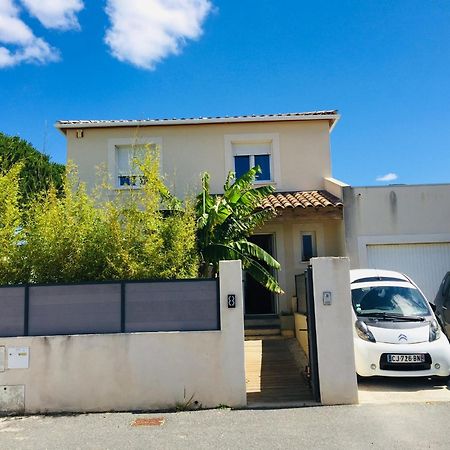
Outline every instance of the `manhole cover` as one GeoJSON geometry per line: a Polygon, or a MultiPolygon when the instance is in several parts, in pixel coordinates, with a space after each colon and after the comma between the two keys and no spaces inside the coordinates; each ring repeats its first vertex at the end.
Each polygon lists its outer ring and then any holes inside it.
{"type": "Polygon", "coordinates": [[[145,426],[160,426],[164,424],[166,418],[160,417],[157,418],[139,418],[133,421],[131,425],[134,427],[145,426]]]}

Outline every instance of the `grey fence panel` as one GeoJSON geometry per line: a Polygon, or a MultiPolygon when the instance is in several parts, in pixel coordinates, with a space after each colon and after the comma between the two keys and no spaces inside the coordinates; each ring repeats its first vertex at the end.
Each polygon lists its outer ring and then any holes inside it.
{"type": "Polygon", "coordinates": [[[126,296],[125,331],[129,332],[148,331],[170,331],[215,330],[220,329],[219,316],[218,286],[216,280],[197,280],[195,281],[159,282],[145,283],[127,283],[125,288],[126,296]]]}
{"type": "Polygon", "coordinates": [[[65,285],[45,286],[30,286],[29,291],[29,335],[79,334],[88,333],[115,333],[121,331],[121,285],[117,284],[65,285]]]}
{"type": "Polygon", "coordinates": [[[25,287],[5,287],[0,290],[0,336],[4,337],[11,336],[18,336],[23,335],[25,331],[24,329],[25,301],[25,287]]]}

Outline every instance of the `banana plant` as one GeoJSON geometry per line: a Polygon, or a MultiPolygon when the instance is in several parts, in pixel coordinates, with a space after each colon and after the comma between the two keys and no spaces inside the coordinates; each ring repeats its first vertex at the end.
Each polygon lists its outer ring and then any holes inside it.
{"type": "Polygon", "coordinates": [[[280,264],[267,252],[257,245],[247,240],[255,230],[276,214],[274,210],[261,209],[262,200],[274,192],[273,186],[254,186],[257,174],[262,171],[257,165],[237,179],[233,171],[228,174],[224,187],[224,193],[219,195],[210,194],[209,173],[202,174],[202,191],[197,197],[196,207],[197,221],[197,239],[202,261],[200,271],[202,276],[211,276],[217,273],[220,260],[229,260],[240,259],[245,270],[258,282],[271,291],[277,293],[284,293],[275,278],[266,267],[276,270],[280,269],[280,264]]]}

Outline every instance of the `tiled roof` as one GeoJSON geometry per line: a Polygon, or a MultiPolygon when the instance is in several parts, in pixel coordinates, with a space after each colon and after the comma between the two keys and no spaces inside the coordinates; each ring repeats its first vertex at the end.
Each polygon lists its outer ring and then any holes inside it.
{"type": "Polygon", "coordinates": [[[279,193],[275,193],[267,197],[262,203],[262,208],[267,209],[310,208],[315,208],[317,209],[329,207],[334,208],[342,208],[343,204],[340,199],[328,192],[323,190],[317,191],[303,191],[279,193]]]}
{"type": "Polygon", "coordinates": [[[56,122],[55,126],[60,129],[83,127],[103,127],[126,126],[173,125],[192,124],[215,123],[250,122],[305,120],[318,119],[328,119],[334,122],[340,118],[337,110],[324,110],[322,111],[301,112],[255,115],[226,116],[187,118],[170,118],[156,119],[118,120],[60,120],[56,122]]]}

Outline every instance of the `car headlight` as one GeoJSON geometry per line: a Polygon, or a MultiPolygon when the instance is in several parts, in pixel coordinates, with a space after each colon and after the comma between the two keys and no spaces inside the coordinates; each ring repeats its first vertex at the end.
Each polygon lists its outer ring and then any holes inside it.
{"type": "Polygon", "coordinates": [[[441,335],[441,331],[440,327],[438,323],[434,318],[430,323],[429,328],[429,341],[431,342],[437,340],[441,335]]]}
{"type": "Polygon", "coordinates": [[[362,320],[357,320],[355,323],[355,328],[358,336],[362,339],[366,341],[375,343],[376,341],[372,333],[368,328],[368,327],[365,322],[361,321],[362,320]]]}

